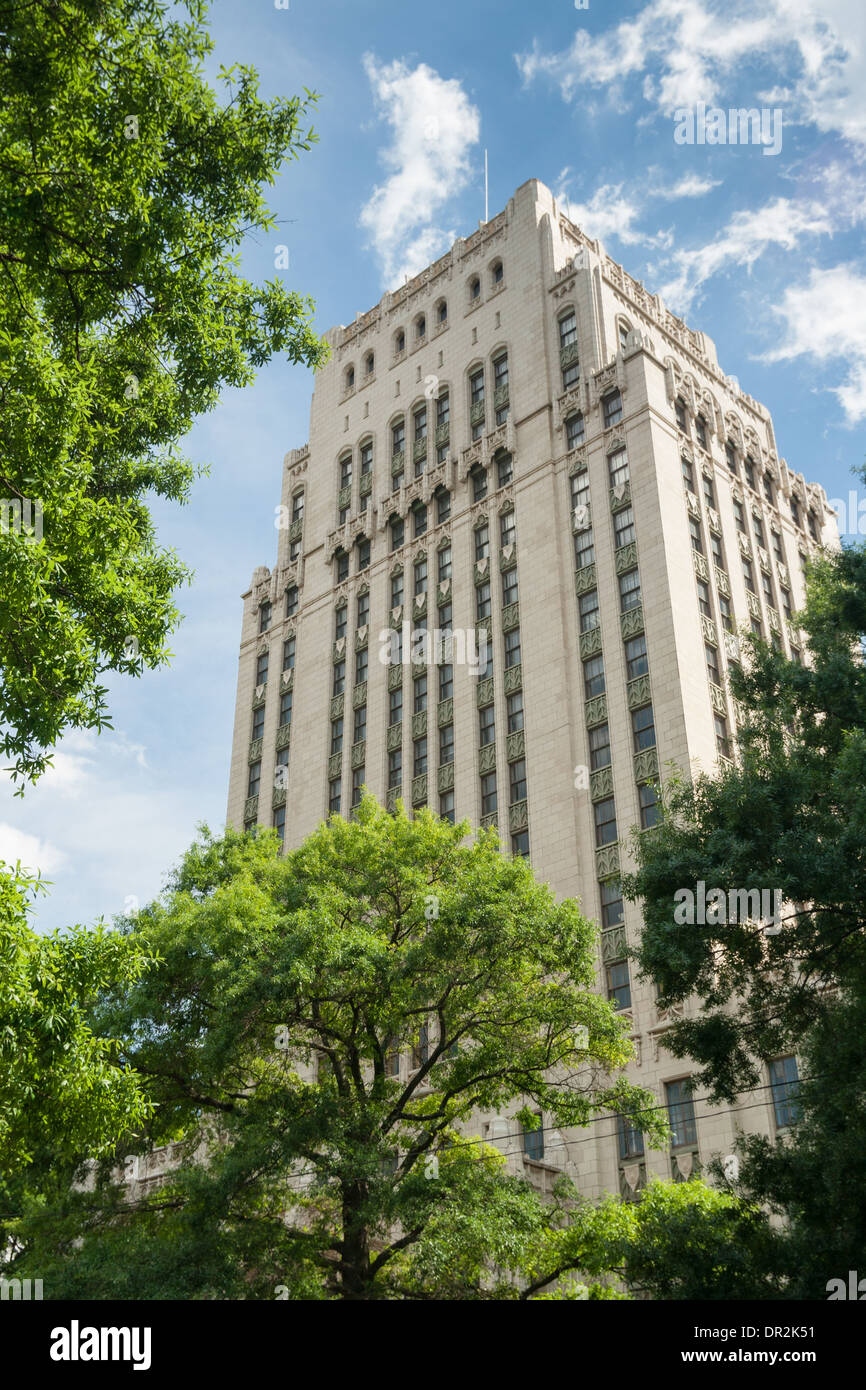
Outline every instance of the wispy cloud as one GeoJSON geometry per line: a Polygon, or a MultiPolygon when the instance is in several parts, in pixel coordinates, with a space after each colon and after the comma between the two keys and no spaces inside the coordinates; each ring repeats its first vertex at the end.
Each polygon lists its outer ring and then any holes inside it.
{"type": "Polygon", "coordinates": [[[48,841],[5,822],[0,822],[0,861],[13,867],[19,860],[23,867],[34,873],[39,871],[44,875],[50,875],[64,868],[67,863],[67,856],[59,849],[48,841]]]}
{"type": "Polygon", "coordinates": [[[806,284],[789,287],[775,311],[785,324],[786,335],[781,343],[765,355],[764,360],[770,362],[789,360],[800,357],[819,363],[844,362],[847,374],[842,386],[830,387],[844,409],[847,421],[853,425],[866,418],[866,276],[850,264],[840,264],[828,269],[813,268],[806,284]]]}
{"type": "Polygon", "coordinates": [[[359,218],[381,260],[385,287],[394,288],[407,276],[415,274],[446,249],[455,238],[455,231],[440,226],[437,220],[446,202],[466,187],[472,174],[470,153],[479,140],[481,118],[456,79],[445,79],[423,62],[412,69],[402,59],[383,66],[369,53],[363,60],[380,117],[392,127],[392,138],[381,159],[390,176],[375,187],[359,218]]]}

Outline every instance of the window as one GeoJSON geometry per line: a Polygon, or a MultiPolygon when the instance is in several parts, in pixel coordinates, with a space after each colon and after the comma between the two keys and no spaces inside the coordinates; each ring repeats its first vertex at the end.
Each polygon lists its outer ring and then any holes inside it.
{"type": "Polygon", "coordinates": [[[389,691],[389,724],[394,724],[402,721],[403,713],[403,695],[402,688],[389,691]]]}
{"type": "Polygon", "coordinates": [[[792,496],[790,499],[790,509],[792,518],[795,524],[799,526],[801,525],[801,521],[799,508],[797,500],[792,496]]]}
{"type": "Polygon", "coordinates": [[[507,696],[507,733],[514,733],[524,728],[523,692],[519,691],[507,696]]]}
{"type": "Polygon", "coordinates": [[[703,472],[702,477],[703,488],[705,500],[708,507],[715,508],[716,504],[713,480],[703,472]]]}
{"type": "Polygon", "coordinates": [[[452,569],[452,553],[450,544],[440,548],[437,552],[437,578],[440,583],[445,581],[451,577],[452,569]]]}
{"type": "Polygon", "coordinates": [[[809,532],[811,537],[814,542],[819,543],[816,515],[811,509],[808,513],[807,519],[809,532]]]}
{"type": "Polygon", "coordinates": [[[761,519],[757,515],[753,514],[752,518],[753,530],[757,544],[762,548],[766,548],[765,534],[761,519]]]}
{"type": "MultiPolygon", "coordinates": [[[[278,750],[276,756],[276,768],[288,768],[289,758],[289,749],[285,747],[278,750]]],[[[283,774],[283,778],[282,782],[275,779],[275,786],[285,786],[287,774],[283,774]]]]}
{"type": "Polygon", "coordinates": [[[352,809],[356,808],[360,805],[362,792],[365,776],[365,770],[363,765],[353,771],[352,784],[352,809]]]}
{"type": "Polygon", "coordinates": [[[625,448],[620,448],[608,455],[608,463],[610,482],[610,486],[614,488],[622,486],[628,481],[630,476],[627,455],[625,448]]]}
{"type": "Polygon", "coordinates": [[[404,593],[403,584],[403,574],[401,570],[399,573],[392,574],[391,579],[391,607],[395,608],[402,605],[404,593]]]}
{"type": "Polygon", "coordinates": [[[594,536],[591,528],[587,528],[577,532],[574,536],[575,565],[578,570],[593,563],[595,559],[594,544],[594,536]]]}
{"type": "Polygon", "coordinates": [[[614,531],[615,549],[621,549],[635,540],[635,530],[633,510],[631,504],[614,514],[614,531]]]}
{"type": "Polygon", "coordinates": [[[687,489],[694,494],[695,492],[693,467],[691,461],[682,455],[681,462],[682,475],[687,489]]]}
{"type": "Polygon", "coordinates": [[[724,553],[720,537],[714,532],[710,531],[710,549],[714,565],[720,569],[724,569],[724,553]]]}
{"type": "Polygon", "coordinates": [[[726,595],[720,593],[718,601],[722,624],[725,630],[729,632],[734,632],[734,624],[730,601],[726,595]]]}
{"type": "Polygon", "coordinates": [[[646,782],[638,787],[639,798],[640,820],[642,829],[651,828],[657,824],[659,817],[657,789],[652,785],[646,782]]]}
{"type": "Polygon", "coordinates": [[[761,621],[758,619],[753,617],[751,620],[750,626],[752,634],[759,638],[763,639],[763,630],[761,621]]]}
{"type": "Polygon", "coordinates": [[[503,605],[506,606],[518,601],[519,590],[518,585],[518,572],[516,567],[502,574],[502,597],[503,605]]]}
{"type": "Polygon", "coordinates": [[[369,567],[371,558],[371,541],[367,538],[359,538],[357,545],[358,555],[358,571],[361,572],[369,567]]]}
{"type": "Polygon", "coordinates": [[[347,616],[348,610],[347,606],[344,602],[335,611],[335,640],[338,641],[346,636],[347,626],[347,616]]]}
{"type": "Polygon", "coordinates": [[[487,471],[479,465],[474,465],[470,473],[472,484],[472,496],[473,502],[477,502],[487,495],[488,485],[487,471]]]}
{"type": "Polygon", "coordinates": [[[532,1161],[542,1161],[544,1157],[544,1142],[543,1129],[541,1125],[541,1116],[539,1114],[539,1128],[532,1129],[522,1126],[523,1136],[523,1147],[525,1156],[532,1161]]]}
{"type": "Polygon", "coordinates": [[[732,474],[736,475],[737,469],[736,452],[734,444],[729,439],[725,444],[725,452],[727,465],[732,474]]]}
{"type": "Polygon", "coordinates": [[[415,502],[412,507],[413,525],[413,537],[417,538],[424,535],[427,529],[427,508],[422,502],[415,502]]]}
{"type": "Polygon", "coordinates": [[[585,662],[583,666],[585,698],[590,699],[597,695],[605,693],[606,687],[604,661],[603,656],[597,656],[585,662]]]}
{"type": "Polygon", "coordinates": [[[586,632],[600,625],[598,590],[594,590],[579,597],[580,632],[586,632]]]}
{"type": "Polygon", "coordinates": [[[351,486],[352,478],[352,456],[349,454],[342,457],[339,462],[340,472],[340,487],[341,491],[351,486]]]}
{"type": "Polygon", "coordinates": [[[727,721],[723,715],[714,714],[714,729],[716,741],[717,753],[721,756],[728,759],[732,758],[732,750],[727,721]]]}
{"type": "Polygon", "coordinates": [[[428,689],[427,684],[427,674],[425,673],[415,677],[413,681],[413,712],[417,714],[426,710],[427,708],[428,689]]]}
{"type": "Polygon", "coordinates": [[[282,693],[280,700],[279,727],[287,727],[291,725],[293,703],[293,692],[290,690],[282,693]]]}
{"type": "Polygon", "coordinates": [[[495,707],[491,705],[479,710],[479,746],[483,747],[495,742],[495,707]]]}
{"type": "Polygon", "coordinates": [[[450,426],[450,396],[448,390],[442,390],[437,398],[436,407],[436,420],[437,428],[442,428],[450,426]]]}
{"type": "Polygon", "coordinates": [[[422,313],[415,321],[415,333],[416,339],[421,339],[425,337],[426,333],[426,318],[422,313]]]}
{"type": "Polygon", "coordinates": [[[426,736],[415,741],[413,747],[413,776],[417,777],[427,773],[427,740],[426,736]]]}
{"type": "Polygon", "coordinates": [[[642,1158],[645,1152],[643,1133],[635,1127],[630,1118],[621,1114],[617,1118],[617,1129],[619,1157],[621,1161],[642,1158]]]}
{"type": "Polygon", "coordinates": [[[256,676],[256,685],[259,686],[267,683],[268,673],[269,656],[268,652],[263,652],[257,657],[256,676]]]}
{"type": "Polygon", "coordinates": [[[771,506],[775,504],[774,490],[771,478],[769,474],[765,473],[763,477],[763,489],[766,500],[771,506]]]}
{"type": "Polygon", "coordinates": [[[345,386],[347,390],[353,389],[355,384],[355,371],[354,366],[349,365],[347,368],[345,374],[345,386]]]}
{"type": "Polygon", "coordinates": [[[341,717],[332,721],[331,726],[330,756],[333,756],[340,753],[343,747],[343,718],[341,717]]]}
{"type": "Polygon", "coordinates": [[[511,454],[503,450],[499,450],[494,457],[497,468],[497,486],[500,488],[512,481],[513,475],[513,459],[511,454]]]}
{"type": "Polygon", "coordinates": [[[565,422],[567,450],[572,450],[583,443],[585,436],[584,418],[581,411],[568,416],[565,422]]]}
{"type": "Polygon", "coordinates": [[[513,668],[521,663],[521,654],[520,631],[518,627],[505,634],[504,649],[504,661],[505,669],[513,668]]]}
{"type": "Polygon", "coordinates": [[[405,349],[405,331],[401,329],[396,332],[394,341],[395,345],[395,353],[398,354],[402,353],[405,349]]]}
{"type": "Polygon", "coordinates": [[[293,523],[300,522],[303,520],[304,510],[304,493],[300,492],[295,494],[292,500],[292,506],[291,519],[293,523]]]}
{"type": "Polygon", "coordinates": [[[392,424],[391,431],[391,448],[392,458],[403,453],[405,449],[405,423],[402,417],[392,424]]]}
{"type": "Polygon", "coordinates": [[[631,680],[647,673],[648,669],[648,663],[645,637],[643,634],[637,637],[628,640],[625,644],[626,667],[627,679],[631,680]]]}
{"type": "Polygon", "coordinates": [[[577,335],[576,318],[574,310],[570,308],[559,320],[559,333],[560,347],[563,348],[569,346],[577,341],[577,335]]]}
{"type": "Polygon", "coordinates": [[[630,331],[629,326],[624,320],[618,320],[618,337],[620,349],[624,352],[628,346],[628,340],[630,331]]]}
{"type": "Polygon", "coordinates": [[[782,607],[786,619],[790,620],[792,616],[791,593],[787,588],[780,586],[780,591],[782,599],[782,607]]]}
{"type": "Polygon", "coordinates": [[[529,835],[527,829],[519,832],[512,834],[511,841],[511,848],[513,857],[529,858],[529,835]]]}
{"type": "Polygon", "coordinates": [[[479,620],[490,616],[492,611],[491,588],[489,581],[476,587],[476,618],[479,620]]]}
{"type": "Polygon", "coordinates": [[[489,525],[485,523],[475,528],[474,533],[474,554],[476,563],[488,557],[489,555],[489,525]]]}
{"type": "Polygon", "coordinates": [[[674,404],[676,421],[677,426],[682,432],[687,432],[687,416],[685,404],[681,398],[677,397],[674,404]]]}
{"type": "Polygon", "coordinates": [[[594,804],[595,837],[596,846],[601,847],[617,840],[617,830],[614,798],[610,797],[594,804]]]}
{"type": "Polygon", "coordinates": [[[721,684],[721,680],[716,649],[711,645],[705,642],[705,656],[708,674],[711,682],[717,686],[721,684]]]}
{"type": "Polygon", "coordinates": [[[364,594],[360,594],[357,599],[356,616],[356,624],[358,628],[362,628],[368,625],[369,621],[370,598],[369,593],[364,594]]]}
{"type": "Polygon", "coordinates": [[[802,666],[802,658],[800,649],[792,644],[790,649],[791,655],[791,660],[797,664],[802,666]]]}
{"type": "Polygon", "coordinates": [[[299,605],[299,591],[297,586],[292,585],[286,591],[286,611],[285,615],[287,618],[292,616],[297,612],[299,605]]]}
{"type": "Polygon", "coordinates": [[[296,638],[293,636],[286,638],[283,644],[283,655],[282,668],[284,672],[293,670],[295,665],[296,649],[296,638]]]}
{"type": "Polygon", "coordinates": [[[742,566],[745,583],[747,590],[753,594],[756,593],[754,582],[753,568],[751,562],[744,557],[742,561],[742,566]]]}
{"type": "Polygon", "coordinates": [[[512,510],[505,513],[500,516],[500,544],[502,547],[516,542],[516,527],[515,512],[512,510]]]}
{"type": "Polygon", "coordinates": [[[353,733],[353,744],[365,741],[366,736],[367,709],[366,704],[362,704],[354,710],[353,733]]]}
{"type": "Polygon", "coordinates": [[[497,810],[497,799],[496,778],[495,771],[483,775],[480,780],[481,790],[481,810],[482,816],[493,815],[497,810]]]}
{"type": "Polygon", "coordinates": [[[733,501],[733,510],[735,522],[738,531],[743,534],[747,534],[744,509],[741,501],[735,498],[733,501]]]}
{"type": "Polygon", "coordinates": [[[498,285],[502,283],[504,278],[504,272],[502,260],[498,260],[493,263],[491,270],[492,281],[494,285],[498,285]]]}
{"type": "Polygon", "coordinates": [[[402,750],[398,748],[388,753],[388,788],[393,789],[400,786],[402,781],[402,750]]]}
{"type": "Polygon", "coordinates": [[[448,791],[440,795],[439,808],[439,814],[442,819],[453,825],[455,822],[455,814],[454,791],[448,791]]]}
{"type": "Polygon", "coordinates": [[[265,708],[263,704],[253,710],[251,733],[251,741],[255,741],[263,737],[265,718],[265,708]]]}
{"type": "Polygon", "coordinates": [[[767,604],[771,607],[775,607],[775,599],[773,590],[771,577],[767,572],[762,570],[761,577],[762,587],[767,604]]]}
{"type": "Polygon", "coordinates": [[[270,626],[272,614],[272,604],[267,601],[259,607],[259,634],[264,633],[270,626]]]}
{"type": "Polygon", "coordinates": [[[755,489],[754,460],[748,455],[744,461],[743,468],[746,481],[751,488],[755,489]]]}
{"type": "Polygon", "coordinates": [[[695,420],[695,431],[698,444],[703,450],[707,450],[707,445],[706,422],[703,416],[699,414],[695,420]]]}
{"type": "Polygon", "coordinates": [[[787,1056],[771,1062],[769,1070],[776,1125],[781,1128],[788,1126],[799,1118],[800,1110],[799,1102],[796,1098],[799,1088],[799,1080],[797,1063],[795,1056],[787,1056]]]}
{"type": "Polygon", "coordinates": [[[607,988],[607,998],[618,1009],[631,1008],[631,1001],[630,982],[628,965],[627,961],[623,961],[606,966],[607,988]]]}
{"type": "MultiPolygon", "coordinates": [[[[507,389],[509,384],[508,363],[507,353],[503,353],[493,360],[494,382],[494,390],[507,389]]],[[[495,422],[498,426],[504,423],[508,414],[508,402],[495,410],[495,422]]]]}
{"type": "Polygon", "coordinates": [[[413,592],[415,596],[427,593],[427,561],[425,556],[416,560],[413,567],[413,592]]]}
{"type": "Polygon", "coordinates": [[[445,765],[454,762],[454,727],[452,723],[439,728],[439,765],[445,765]]]}
{"type": "Polygon", "coordinates": [[[437,311],[437,318],[439,323],[442,324],[447,323],[448,313],[447,301],[443,299],[439,303],[437,311]]]}
{"type": "Polygon", "coordinates": [[[705,581],[698,579],[697,586],[700,612],[706,617],[711,618],[712,614],[709,585],[705,581]]]}
{"type": "Polygon", "coordinates": [[[611,765],[611,752],[609,727],[607,723],[603,723],[589,730],[588,736],[590,757],[590,767],[593,772],[611,765]]]}
{"type": "Polygon", "coordinates": [[[785,564],[785,558],[781,536],[778,531],[772,531],[772,542],[774,553],[779,564],[785,564]]]}
{"type": "Polygon", "coordinates": [[[619,423],[622,418],[622,401],[620,392],[616,390],[603,397],[602,401],[604,428],[608,429],[619,423]]]}
{"type": "Polygon", "coordinates": [[[443,488],[437,488],[435,495],[437,506],[437,525],[446,521],[450,516],[451,505],[449,492],[443,488]]]}
{"type": "Polygon", "coordinates": [[[469,376],[470,398],[470,404],[473,406],[483,403],[485,395],[484,386],[484,371],[483,367],[478,367],[471,372],[469,376]]]}
{"type": "Polygon", "coordinates": [[[481,284],[479,277],[475,276],[469,281],[469,296],[471,302],[478,300],[480,298],[481,284]]]}
{"type": "Polygon", "coordinates": [[[665,1083],[666,1100],[671,1131],[671,1144],[673,1149],[693,1146],[697,1144],[697,1135],[693,1101],[688,1088],[688,1079],[665,1083]]]}
{"type": "Polygon", "coordinates": [[[366,376],[371,376],[374,371],[375,361],[373,352],[369,352],[365,355],[364,362],[364,370],[366,376]]]}
{"type": "Polygon", "coordinates": [[[520,801],[525,800],[527,792],[526,775],[526,765],[524,759],[518,759],[509,765],[510,791],[510,804],[513,805],[520,801]]]}
{"type": "Polygon", "coordinates": [[[343,693],[345,686],[345,677],[346,665],[345,658],[334,664],[333,673],[333,682],[332,695],[337,695],[343,693]]]}
{"type": "Polygon", "coordinates": [[[449,663],[445,663],[440,666],[439,673],[439,693],[438,697],[440,701],[451,698],[453,694],[453,665],[449,663]]]}
{"type": "Polygon", "coordinates": [[[623,920],[623,903],[620,883],[616,880],[607,880],[599,883],[602,912],[602,927],[609,927],[621,924],[623,920]]]}
{"type": "Polygon", "coordinates": [[[341,780],[338,778],[329,782],[328,811],[329,815],[339,815],[341,807],[341,780]]]}
{"type": "Polygon", "coordinates": [[[343,582],[348,578],[349,572],[349,554],[342,550],[338,550],[336,554],[336,575],[338,583],[343,582]]]}
{"type": "Polygon", "coordinates": [[[261,778],[261,760],[257,760],[249,765],[248,778],[248,784],[247,797],[258,795],[261,778]]]}
{"type": "Polygon", "coordinates": [[[355,670],[355,683],[356,685],[366,682],[368,674],[368,648],[363,648],[356,653],[355,670]]]}
{"type": "Polygon", "coordinates": [[[654,747],[656,742],[653,711],[653,706],[649,704],[632,711],[631,715],[633,734],[634,753],[638,753],[647,748],[654,747]]]}
{"type": "MultiPolygon", "coordinates": [[[[289,559],[290,563],[294,563],[298,558],[300,554],[301,543],[300,540],[294,540],[290,542],[289,549],[289,559]]],[[[364,506],[366,503],[366,499],[364,499],[364,506]]]]}
{"type": "Polygon", "coordinates": [[[493,647],[491,642],[484,642],[479,649],[479,659],[482,655],[481,648],[483,645],[484,664],[482,668],[479,663],[478,679],[481,680],[493,676],[493,647]]]}
{"type": "Polygon", "coordinates": [[[402,547],[405,539],[405,527],[403,519],[398,517],[393,517],[390,523],[391,541],[391,551],[393,552],[402,547]]]}
{"type": "Polygon", "coordinates": [[[635,568],[620,576],[619,583],[621,612],[625,612],[640,605],[641,601],[641,593],[639,571],[635,568]]]}

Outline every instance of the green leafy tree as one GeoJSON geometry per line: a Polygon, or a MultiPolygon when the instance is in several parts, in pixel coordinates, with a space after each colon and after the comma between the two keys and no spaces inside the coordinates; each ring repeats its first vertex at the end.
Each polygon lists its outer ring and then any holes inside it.
{"type": "Polygon", "coordinates": [[[58,737],[69,728],[103,728],[108,722],[103,672],[138,674],[167,660],[166,638],[178,619],[172,592],[189,576],[174,552],[159,546],[147,502],[149,494],[185,502],[195,472],[177,446],[197,415],[214,407],[223,385],[242,387],[274,352],[307,366],[322,362],[327,349],[310,327],[311,303],[276,280],[259,287],[246,282],[237,269],[244,235],[275,228],[261,191],[315,137],[306,125],[313,96],[261,101],[255,71],[243,66],[222,74],[230,99],[221,102],[201,74],[212,47],[199,0],[182,9],[150,0],[60,0],[48,5],[11,0],[3,7],[0,46],[0,559],[0,749],[20,779],[37,777],[58,737]]]}
{"type": "Polygon", "coordinates": [[[352,822],[334,818],[284,857],[272,832],[204,838],[188,852],[165,895],[124,928],[158,963],[138,980],[108,993],[97,1013],[97,1033],[123,1037],[122,1061],[145,1079],[156,1110],[141,1149],[176,1140],[179,1164],[163,1185],[130,1201],[113,1186],[108,1162],[92,1191],[59,1192],[50,1215],[29,1212],[28,1248],[57,1296],[275,1296],[343,1298],[508,1297],[548,1290],[557,1274],[574,1267],[600,1272],[599,1237],[585,1209],[564,1186],[561,1212],[545,1207],[531,1187],[504,1172],[500,1155],[464,1132],[473,1114],[506,1110],[556,1126],[582,1125],[610,1109],[629,1111],[652,1140],[665,1131],[652,1097],[619,1074],[631,1050],[625,1025],[595,992],[594,925],[536,881],[526,861],[504,857],[493,834],[466,845],[467,823],[452,827],[427,813],[389,815],[367,796],[352,822]],[[572,1244],[563,1250],[559,1225],[573,1226],[572,1244]]]}

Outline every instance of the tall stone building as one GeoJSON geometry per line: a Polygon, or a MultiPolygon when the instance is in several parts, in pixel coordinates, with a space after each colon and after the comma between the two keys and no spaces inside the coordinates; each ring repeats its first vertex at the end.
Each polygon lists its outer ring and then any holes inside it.
{"type": "Polygon", "coordinates": [[[773,1132],[789,1118],[796,1059],[780,1058],[738,1106],[715,1109],[682,1090],[689,1067],[666,1052],[663,1038],[675,1012],[659,1009],[650,986],[631,977],[625,947],[641,933],[640,913],[618,891],[631,828],[655,822],[655,781],[668,765],[711,771],[733,755],[736,714],[727,691],[727,669],[739,656],[737,629],[751,626],[798,660],[800,637],[787,620],[803,599],[803,558],[837,535],[824,493],[780,460],[769,413],[721,371],[711,339],[690,329],[571,223],[546,187],[532,179],[518,189],[505,210],[347,327],[331,330],[332,361],[316,378],[308,443],[284,457],[276,566],[256,569],[244,605],[228,818],[233,825],[274,824],[294,846],[332,811],[348,812],[365,784],[380,798],[499,828],[505,852],[529,855],[536,874],[602,924],[598,985],[629,1017],[636,1051],[630,1073],[669,1107],[676,1139],[670,1153],[643,1151],[641,1137],[610,1118],[574,1134],[522,1133],[515,1119],[480,1116],[478,1127],[544,1190],[563,1167],[589,1196],[613,1189],[631,1196],[652,1173],[680,1178],[731,1146],[740,1131],[773,1132]],[[436,662],[435,631],[454,633],[450,660],[436,662]],[[402,634],[402,660],[385,665],[390,632],[402,634]],[[474,662],[476,633],[490,640],[474,662]]]}

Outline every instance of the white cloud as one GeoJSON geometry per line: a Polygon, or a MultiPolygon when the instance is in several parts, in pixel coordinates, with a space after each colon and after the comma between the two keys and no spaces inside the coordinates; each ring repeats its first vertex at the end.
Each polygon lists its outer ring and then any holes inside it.
{"type": "Polygon", "coordinates": [[[376,186],[361,212],[360,221],[382,261],[385,286],[394,288],[445,251],[454,239],[455,232],[436,224],[444,204],[466,186],[472,174],[470,151],[479,142],[480,116],[456,79],[445,79],[423,62],[411,70],[401,59],[382,66],[368,53],[363,61],[380,115],[392,128],[392,140],[381,156],[389,175],[385,182],[376,186]]]}
{"type": "Polygon", "coordinates": [[[695,198],[704,196],[720,185],[721,181],[702,177],[696,174],[691,174],[684,177],[674,184],[668,187],[659,187],[651,190],[652,196],[668,201],[686,198],[695,198]]]}
{"type": "Polygon", "coordinates": [[[847,369],[847,377],[841,386],[831,388],[843,407],[848,421],[852,425],[866,418],[866,277],[848,263],[825,269],[812,268],[807,284],[789,287],[775,311],[785,324],[786,336],[780,344],[765,355],[764,360],[771,362],[802,357],[821,363],[844,359],[847,369]]]}
{"type": "Polygon", "coordinates": [[[12,867],[19,861],[27,869],[34,873],[39,871],[44,875],[50,875],[64,868],[67,862],[67,856],[53,845],[34,834],[27,833],[5,822],[0,822],[0,861],[12,867]]]}

